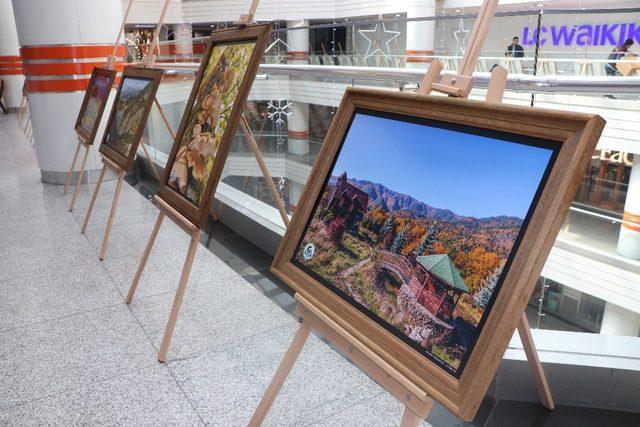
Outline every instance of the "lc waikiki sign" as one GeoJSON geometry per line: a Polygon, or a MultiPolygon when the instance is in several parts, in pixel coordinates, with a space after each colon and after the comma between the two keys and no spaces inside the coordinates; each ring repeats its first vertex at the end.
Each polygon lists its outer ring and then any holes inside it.
{"type": "MultiPolygon", "coordinates": [[[[636,43],[640,43],[640,23],[635,23],[630,23],[600,24],[592,25],[590,24],[569,26],[565,25],[560,26],[552,25],[548,27],[544,26],[540,26],[540,45],[544,45],[549,42],[556,46],[570,46],[575,45],[582,46],[586,45],[597,46],[614,46],[623,44],[627,38],[633,39],[636,43]]],[[[523,30],[523,45],[535,45],[539,30],[526,27],[523,30]]]]}

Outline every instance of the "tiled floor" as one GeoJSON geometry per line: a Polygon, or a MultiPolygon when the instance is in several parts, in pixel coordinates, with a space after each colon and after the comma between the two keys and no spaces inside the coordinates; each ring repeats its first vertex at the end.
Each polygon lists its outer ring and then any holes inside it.
{"type": "MultiPolygon", "coordinates": [[[[0,121],[0,311],[0,424],[100,424],[245,425],[273,374],[296,329],[297,321],[291,314],[294,302],[289,292],[267,272],[271,258],[222,225],[213,223],[203,238],[196,259],[166,363],[159,364],[156,359],[189,238],[168,220],[164,223],[133,303],[128,307],[123,301],[157,213],[149,198],[154,193],[144,186],[124,186],[107,257],[102,263],[97,257],[114,187],[113,181],[105,184],[85,236],[79,231],[93,187],[82,187],[75,212],[68,212],[69,196],[63,196],[61,187],[41,183],[33,151],[17,126],[15,116],[1,116],[0,121]]],[[[382,389],[317,337],[311,336],[265,423],[271,425],[399,425],[402,407],[382,389]]],[[[473,425],[633,425],[633,415],[576,408],[560,408],[551,414],[535,404],[499,401],[486,398],[473,425]]],[[[455,426],[461,423],[437,404],[428,419],[435,426],[455,426]]]]}

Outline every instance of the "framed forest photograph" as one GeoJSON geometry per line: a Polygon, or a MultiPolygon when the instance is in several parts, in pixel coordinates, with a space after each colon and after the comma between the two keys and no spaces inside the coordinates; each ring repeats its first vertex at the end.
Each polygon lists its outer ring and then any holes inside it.
{"type": "Polygon", "coordinates": [[[197,76],[169,157],[159,192],[160,197],[175,208],[190,221],[200,228],[208,214],[214,193],[246,100],[271,31],[271,24],[259,24],[221,30],[213,33],[197,76]]]}
{"type": "Polygon", "coordinates": [[[117,73],[116,71],[97,67],[94,67],[75,125],[75,130],[88,144],[92,144],[96,134],[112,87],[117,73]]]}
{"type": "Polygon", "coordinates": [[[133,164],[141,137],[144,131],[148,116],[163,74],[163,70],[146,68],[126,67],[124,70],[99,151],[117,165],[124,170],[129,170],[133,164]]]}
{"type": "Polygon", "coordinates": [[[597,116],[493,104],[467,100],[348,88],[313,168],[296,213],[274,260],[272,271],[418,386],[464,420],[472,419],[514,332],[605,122],[597,116]]]}

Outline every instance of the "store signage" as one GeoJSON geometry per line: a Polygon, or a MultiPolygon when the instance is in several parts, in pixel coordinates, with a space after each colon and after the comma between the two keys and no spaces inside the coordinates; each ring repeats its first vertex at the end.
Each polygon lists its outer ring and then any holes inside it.
{"type": "Polygon", "coordinates": [[[597,160],[598,159],[612,163],[624,164],[626,166],[631,167],[633,164],[633,154],[619,151],[615,151],[607,149],[600,150],[596,150],[591,159],[597,160]]]}
{"type": "MultiPolygon", "coordinates": [[[[555,46],[571,46],[575,45],[582,46],[586,45],[595,46],[615,46],[623,44],[626,39],[633,39],[636,43],[640,43],[640,23],[632,23],[597,24],[593,25],[589,24],[568,26],[564,25],[559,26],[553,25],[540,27],[540,46],[550,42],[555,46]]],[[[523,32],[523,45],[535,45],[538,37],[538,32],[537,28],[524,27],[523,32]]]]}

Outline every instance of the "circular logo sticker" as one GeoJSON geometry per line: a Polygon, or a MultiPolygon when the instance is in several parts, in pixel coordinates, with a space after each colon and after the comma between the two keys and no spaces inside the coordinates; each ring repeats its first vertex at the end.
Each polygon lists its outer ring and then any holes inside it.
{"type": "Polygon", "coordinates": [[[304,259],[306,260],[310,260],[314,255],[315,250],[315,246],[311,243],[308,243],[304,248],[302,254],[304,259]]]}

